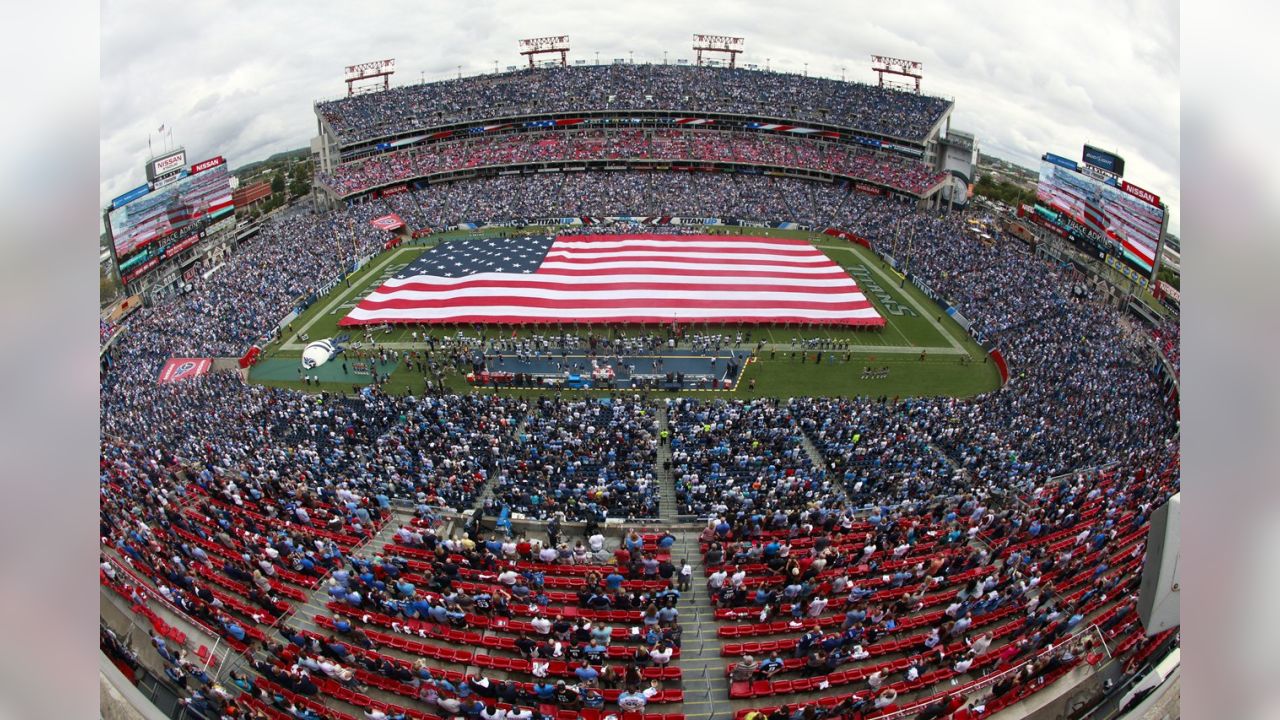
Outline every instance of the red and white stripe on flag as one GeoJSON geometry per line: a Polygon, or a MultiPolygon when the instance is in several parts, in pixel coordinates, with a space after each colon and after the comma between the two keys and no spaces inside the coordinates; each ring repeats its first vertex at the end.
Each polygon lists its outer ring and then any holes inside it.
{"type": "Polygon", "coordinates": [[[484,272],[454,278],[424,275],[391,279],[357,305],[340,324],[353,325],[393,322],[418,323],[559,323],[564,322],[661,324],[676,322],[799,323],[852,326],[883,326],[885,322],[848,273],[807,241],[759,237],[623,235],[564,236],[556,239],[534,273],[484,272]]]}

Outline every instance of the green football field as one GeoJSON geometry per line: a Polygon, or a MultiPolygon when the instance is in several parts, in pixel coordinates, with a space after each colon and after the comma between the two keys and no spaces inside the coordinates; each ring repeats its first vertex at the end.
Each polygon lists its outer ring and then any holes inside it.
{"type": "MultiPolygon", "coordinates": [[[[754,362],[749,364],[738,390],[716,394],[739,397],[816,395],[831,396],[971,396],[997,388],[999,373],[980,347],[930,299],[864,248],[835,238],[801,231],[745,228],[743,234],[808,239],[850,273],[887,322],[881,331],[787,326],[685,325],[686,332],[721,334],[751,333],[749,347],[759,340],[766,342],[754,362]],[[820,363],[814,363],[813,351],[804,354],[805,342],[816,337],[830,341],[820,363]],[[863,369],[868,366],[890,369],[887,378],[862,380],[863,369]],[[756,380],[754,391],[749,389],[750,379],[756,380]]],[[[306,343],[350,331],[353,341],[364,341],[361,328],[339,329],[338,322],[364,297],[434,244],[465,238],[484,237],[487,233],[459,231],[438,235],[383,253],[313,304],[290,324],[280,339],[264,348],[263,359],[251,372],[250,381],[302,389],[350,392],[361,383],[353,377],[335,377],[326,364],[318,385],[305,386],[298,378],[299,358],[306,343]]],[[[426,349],[424,343],[414,343],[410,327],[374,332],[373,341],[394,350],[426,349]]],[[[423,377],[398,366],[385,387],[392,393],[422,391],[423,377]]],[[[427,327],[437,337],[462,331],[473,338],[478,332],[471,325],[427,327]]],[[[590,329],[595,332],[641,335],[654,328],[618,327],[590,329]]],[[[511,326],[482,328],[486,337],[511,336],[511,326]]],[[[456,372],[445,379],[458,392],[470,388],[456,372]]],[[[588,326],[565,325],[564,331],[586,334],[588,326]]],[[[557,330],[515,329],[517,336],[557,330]]],[[[507,232],[542,233],[546,228],[527,228],[507,232]]]]}

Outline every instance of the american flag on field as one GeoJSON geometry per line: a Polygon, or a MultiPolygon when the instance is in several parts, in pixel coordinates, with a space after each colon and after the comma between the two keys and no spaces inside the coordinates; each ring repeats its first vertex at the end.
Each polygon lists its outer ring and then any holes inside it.
{"type": "Polygon", "coordinates": [[[496,238],[454,241],[429,250],[363,300],[339,323],[345,325],[392,323],[616,323],[661,324],[676,322],[778,323],[790,322],[852,326],[883,326],[884,321],[850,276],[807,241],[742,236],[619,235],[496,238]]]}

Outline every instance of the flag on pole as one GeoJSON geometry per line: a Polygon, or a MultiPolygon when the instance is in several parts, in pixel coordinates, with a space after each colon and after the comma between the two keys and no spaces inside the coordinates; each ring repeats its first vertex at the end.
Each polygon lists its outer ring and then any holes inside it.
{"type": "Polygon", "coordinates": [[[451,242],[428,251],[360,302],[340,323],[345,326],[388,322],[513,324],[562,322],[666,324],[679,315],[679,323],[807,323],[849,326],[883,326],[885,322],[848,273],[807,241],[745,236],[598,235],[588,236],[493,238],[451,242]]]}

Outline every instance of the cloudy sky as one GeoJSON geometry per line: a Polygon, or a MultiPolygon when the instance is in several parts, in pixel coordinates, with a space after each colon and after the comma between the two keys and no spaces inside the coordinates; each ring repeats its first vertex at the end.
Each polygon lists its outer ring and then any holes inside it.
{"type": "Polygon", "coordinates": [[[1179,231],[1179,35],[1177,3],[1154,0],[1084,0],[1072,3],[985,0],[896,3],[734,0],[626,3],[403,0],[334,3],[322,1],[144,3],[137,0],[104,0],[101,6],[100,196],[103,202],[141,183],[149,139],[163,123],[194,161],[221,154],[234,166],[308,144],[316,129],[312,101],[341,96],[343,66],[383,58],[397,59],[396,85],[465,74],[518,64],[518,38],[566,34],[571,37],[571,58],[606,61],[633,53],[636,61],[689,58],[692,32],[745,36],[747,49],[740,61],[784,70],[836,77],[873,81],[869,57],[873,53],[922,61],[925,92],[955,98],[952,127],[975,132],[984,151],[1034,168],[1045,150],[1077,159],[1085,141],[1125,157],[1127,178],[1161,196],[1171,209],[1170,231],[1179,231]]]}

